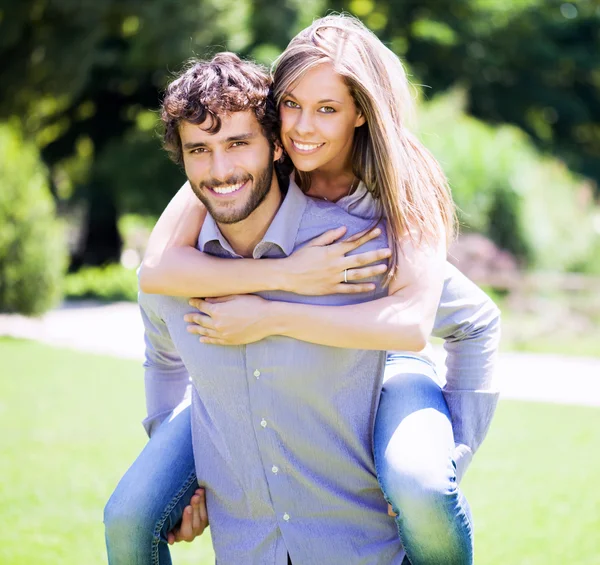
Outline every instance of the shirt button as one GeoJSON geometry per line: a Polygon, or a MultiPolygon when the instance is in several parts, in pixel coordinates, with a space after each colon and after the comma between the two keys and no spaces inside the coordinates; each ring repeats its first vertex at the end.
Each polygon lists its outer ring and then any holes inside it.
{"type": "Polygon", "coordinates": [[[260,423],[260,425],[264,428],[268,427],[267,426],[267,421],[263,418],[260,423]]]}
{"type": "Polygon", "coordinates": [[[277,466],[273,465],[271,471],[272,469],[272,473],[277,474],[279,470],[277,466]]]}
{"type": "Polygon", "coordinates": [[[287,522],[288,521],[290,520],[290,517],[288,513],[284,513],[283,518],[283,520],[287,522]]]}
{"type": "Polygon", "coordinates": [[[255,370],[253,374],[257,379],[259,378],[261,373],[260,372],[259,370],[255,370]]]}

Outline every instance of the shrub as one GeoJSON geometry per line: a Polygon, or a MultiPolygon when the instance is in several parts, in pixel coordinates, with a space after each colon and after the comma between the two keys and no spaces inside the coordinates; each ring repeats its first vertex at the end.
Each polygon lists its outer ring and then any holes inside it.
{"type": "Polygon", "coordinates": [[[30,315],[40,314],[52,307],[60,298],[62,280],[67,259],[67,249],[62,227],[55,216],[55,206],[47,185],[47,173],[41,162],[36,148],[23,140],[16,123],[0,124],[0,234],[0,311],[17,312],[30,315]]]}
{"type": "Polygon", "coordinates": [[[459,212],[461,223],[467,230],[480,232],[488,236],[499,246],[513,253],[529,266],[537,269],[566,270],[582,269],[594,263],[594,254],[599,246],[598,228],[594,226],[594,215],[598,215],[598,208],[594,205],[591,187],[574,176],[561,161],[543,155],[537,151],[525,134],[516,128],[508,126],[492,127],[464,114],[463,97],[458,90],[420,106],[421,138],[441,163],[448,177],[459,212]]]}
{"type": "Polygon", "coordinates": [[[118,264],[112,264],[102,267],[85,267],[74,273],[67,275],[65,282],[65,297],[72,299],[94,299],[106,301],[126,300],[137,301],[138,282],[135,270],[125,268],[118,264]]]}

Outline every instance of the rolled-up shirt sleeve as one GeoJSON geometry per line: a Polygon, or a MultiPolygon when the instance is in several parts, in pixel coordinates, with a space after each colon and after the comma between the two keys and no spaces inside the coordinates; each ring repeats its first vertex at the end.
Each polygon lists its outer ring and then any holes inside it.
{"type": "Polygon", "coordinates": [[[443,293],[434,328],[433,335],[445,339],[444,346],[446,353],[446,383],[442,389],[451,416],[456,446],[455,460],[457,467],[457,476],[462,477],[472,457],[485,438],[497,406],[499,391],[495,376],[496,363],[500,339],[500,311],[491,299],[477,286],[452,265],[448,263],[443,293]]]}
{"type": "Polygon", "coordinates": [[[159,312],[158,297],[139,292],[138,300],[145,330],[145,359],[144,363],[147,416],[143,421],[143,425],[149,437],[165,418],[181,405],[190,404],[191,384],[188,372],[183,363],[172,341],[167,327],[159,312]]]}

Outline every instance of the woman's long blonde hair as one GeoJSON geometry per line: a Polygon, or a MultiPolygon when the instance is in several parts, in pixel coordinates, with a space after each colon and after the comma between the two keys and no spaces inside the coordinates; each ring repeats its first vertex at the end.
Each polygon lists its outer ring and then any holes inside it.
{"type": "MultiPolygon", "coordinates": [[[[388,231],[396,242],[407,236],[419,242],[423,238],[429,242],[436,242],[441,237],[443,224],[447,245],[454,238],[456,229],[455,208],[446,178],[437,161],[406,127],[404,118],[412,113],[413,103],[408,80],[400,60],[376,36],[354,17],[342,15],[332,15],[317,20],[294,38],[273,65],[275,100],[279,104],[284,96],[307,71],[322,63],[330,63],[338,74],[344,79],[359,110],[366,119],[366,123],[355,130],[352,159],[354,174],[363,181],[374,197],[380,200],[388,231]]],[[[297,172],[296,177],[301,187],[306,190],[310,185],[310,173],[297,172]]],[[[394,276],[397,265],[396,248],[390,262],[389,277],[394,276]]]]}

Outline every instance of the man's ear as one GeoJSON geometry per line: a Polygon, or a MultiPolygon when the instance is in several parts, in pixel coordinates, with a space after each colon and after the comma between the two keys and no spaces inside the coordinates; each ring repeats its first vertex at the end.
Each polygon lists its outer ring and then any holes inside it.
{"type": "Polygon", "coordinates": [[[273,160],[275,162],[279,160],[282,157],[283,153],[283,148],[280,142],[275,142],[275,146],[273,160]]]}

